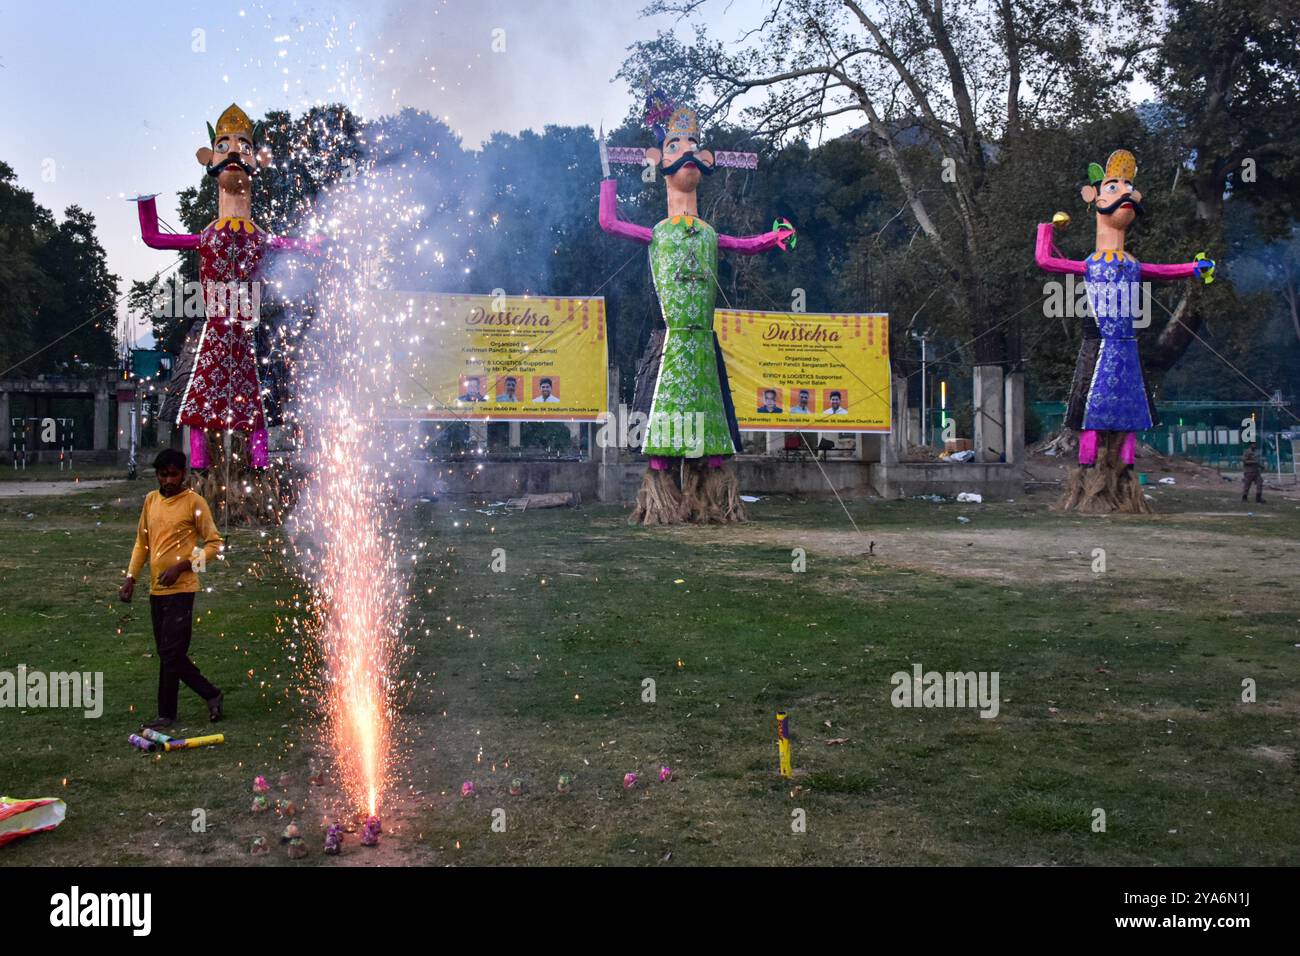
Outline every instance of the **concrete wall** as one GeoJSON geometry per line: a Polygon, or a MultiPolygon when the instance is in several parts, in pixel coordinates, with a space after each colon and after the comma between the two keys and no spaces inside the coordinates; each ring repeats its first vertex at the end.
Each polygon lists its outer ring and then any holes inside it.
{"type": "MultiPolygon", "coordinates": [[[[116,430],[115,409],[117,378],[111,374],[98,378],[77,379],[52,376],[48,378],[0,380],[0,461],[12,463],[10,418],[14,410],[10,395],[89,397],[93,399],[92,429],[92,451],[80,450],[72,452],[76,461],[116,461],[118,457],[110,451],[116,448],[115,435],[116,430]]],[[[58,450],[45,450],[27,449],[27,463],[56,461],[60,458],[58,450]]]]}
{"type": "MultiPolygon", "coordinates": [[[[574,491],[583,502],[633,500],[646,465],[643,459],[605,463],[589,461],[499,461],[479,462],[417,462],[414,496],[464,496],[475,499],[500,500],[532,493],[574,491]]],[[[787,461],[757,457],[734,459],[743,494],[764,494],[831,495],[831,485],[838,493],[856,496],[875,495],[869,472],[870,464],[852,460],[832,460],[818,464],[811,461],[787,461]]]]}
{"type": "Polygon", "coordinates": [[[414,462],[416,475],[415,495],[430,497],[438,495],[466,496],[491,500],[501,500],[526,494],[569,491],[577,493],[583,502],[597,501],[599,462],[537,460],[533,461],[445,462],[414,462]]]}
{"type": "Polygon", "coordinates": [[[1024,488],[1022,466],[1011,464],[970,462],[966,463],[936,463],[926,462],[871,466],[871,482],[886,499],[936,494],[954,498],[959,492],[976,492],[988,498],[1015,498],[1021,496],[1024,488]]]}
{"type": "Polygon", "coordinates": [[[1007,442],[1008,434],[1004,404],[1006,393],[1003,367],[994,365],[983,365],[974,367],[973,380],[973,417],[974,433],[973,440],[976,462],[996,462],[1007,459],[1007,442]]]}

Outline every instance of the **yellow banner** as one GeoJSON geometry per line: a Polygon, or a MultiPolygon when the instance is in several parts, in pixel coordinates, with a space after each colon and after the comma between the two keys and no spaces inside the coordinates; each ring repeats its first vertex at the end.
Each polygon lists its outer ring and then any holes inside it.
{"type": "Polygon", "coordinates": [[[730,388],[741,430],[819,431],[888,433],[891,427],[890,374],[887,314],[837,314],[781,313],[716,310],[715,327],[725,357],[730,388]]]}
{"type": "Polygon", "coordinates": [[[510,421],[594,421],[607,413],[607,341],[603,298],[554,298],[523,296],[459,295],[378,290],[376,306],[400,318],[412,331],[400,378],[393,383],[399,399],[389,404],[390,415],[433,420],[510,421]]]}

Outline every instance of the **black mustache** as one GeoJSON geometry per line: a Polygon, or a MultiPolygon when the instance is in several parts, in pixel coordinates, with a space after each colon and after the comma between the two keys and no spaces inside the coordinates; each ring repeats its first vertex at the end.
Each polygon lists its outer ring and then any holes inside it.
{"type": "Polygon", "coordinates": [[[209,165],[207,168],[207,174],[215,178],[221,174],[227,167],[234,165],[241,169],[247,175],[251,178],[257,174],[256,168],[253,166],[244,162],[237,154],[232,154],[216,165],[209,165]]]}
{"type": "Polygon", "coordinates": [[[663,167],[663,173],[667,176],[673,175],[688,163],[694,163],[703,175],[712,175],[716,168],[714,164],[706,163],[695,151],[685,154],[672,164],[663,167]]]}
{"type": "Polygon", "coordinates": [[[1109,206],[1104,206],[1098,205],[1097,212],[1103,215],[1108,215],[1126,203],[1130,204],[1134,209],[1135,215],[1140,216],[1144,211],[1141,202],[1133,198],[1130,193],[1120,197],[1109,206]]]}

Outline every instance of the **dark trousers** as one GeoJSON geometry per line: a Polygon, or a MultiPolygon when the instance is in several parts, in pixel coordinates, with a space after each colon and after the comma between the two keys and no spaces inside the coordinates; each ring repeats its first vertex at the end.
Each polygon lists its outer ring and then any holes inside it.
{"type": "Polygon", "coordinates": [[[1256,501],[1262,500],[1262,472],[1246,472],[1244,475],[1244,484],[1242,496],[1244,500],[1248,495],[1253,484],[1256,489],[1256,501]]]}
{"type": "Polygon", "coordinates": [[[192,637],[192,627],[195,592],[150,596],[151,615],[160,668],[158,695],[158,716],[174,719],[177,715],[179,683],[182,681],[206,701],[218,696],[220,691],[207,680],[187,656],[192,637]]]}

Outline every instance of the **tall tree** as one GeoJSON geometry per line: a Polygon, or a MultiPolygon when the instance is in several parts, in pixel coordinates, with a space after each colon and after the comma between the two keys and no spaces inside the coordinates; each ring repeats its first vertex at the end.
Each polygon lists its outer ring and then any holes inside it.
{"type": "MultiPolygon", "coordinates": [[[[1027,128],[1072,123],[1077,116],[1112,111],[1124,103],[1123,81],[1131,76],[1135,59],[1151,48],[1149,3],[1111,4],[1103,0],[910,0],[889,3],[852,0],[782,0],[736,44],[723,45],[698,26],[693,43],[685,45],[671,32],[636,46],[619,74],[638,85],[649,77],[675,94],[711,95],[708,111],[716,117],[739,105],[759,135],[775,138],[824,132],[833,118],[847,115],[865,123],[859,137],[889,168],[927,251],[940,268],[945,304],[975,339],[976,361],[999,362],[1006,358],[1001,326],[1012,305],[986,279],[991,170],[1027,128]]],[[[655,0],[646,13],[697,17],[706,0],[655,0]]]]}
{"type": "MultiPolygon", "coordinates": [[[[1184,227],[1200,245],[1221,248],[1231,240],[1238,251],[1253,255],[1257,242],[1287,237],[1300,215],[1300,43],[1300,10],[1291,0],[1170,0],[1167,31],[1147,73],[1161,95],[1169,134],[1182,152],[1185,169],[1180,185],[1195,197],[1195,214],[1184,227]],[[1225,207],[1229,201],[1245,201],[1257,209],[1255,236],[1230,235],[1225,232],[1225,207]]],[[[1223,294],[1187,290],[1163,326],[1156,348],[1148,357],[1158,367],[1169,368],[1183,353],[1208,315],[1224,309],[1223,294]]]]}
{"type": "Polygon", "coordinates": [[[57,226],[37,253],[36,261],[56,290],[40,313],[40,337],[51,344],[34,361],[39,369],[74,374],[87,370],[100,370],[113,367],[117,363],[116,312],[119,277],[109,271],[106,253],[96,236],[94,216],[76,205],[65,210],[65,219],[57,226]]]}
{"type": "Polygon", "coordinates": [[[0,311],[0,374],[26,374],[35,370],[35,366],[21,361],[37,348],[35,331],[42,306],[54,292],[53,286],[38,262],[39,249],[55,229],[53,219],[48,210],[36,203],[32,193],[18,186],[15,171],[0,160],[0,299],[5,305],[0,311]]]}

